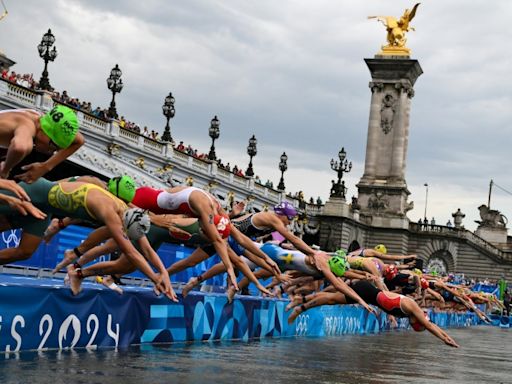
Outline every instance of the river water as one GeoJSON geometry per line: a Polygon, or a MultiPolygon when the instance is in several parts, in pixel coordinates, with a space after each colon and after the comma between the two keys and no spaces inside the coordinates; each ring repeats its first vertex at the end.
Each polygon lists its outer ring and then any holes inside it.
{"type": "Polygon", "coordinates": [[[347,335],[334,338],[304,338],[270,339],[246,343],[236,342],[181,344],[134,347],[124,350],[26,352],[18,354],[0,355],[0,383],[103,384],[114,383],[231,383],[405,383],[512,383],[512,331],[488,326],[467,328],[449,329],[449,333],[461,346],[460,350],[446,346],[428,333],[402,332],[391,332],[374,335],[347,335]]]}

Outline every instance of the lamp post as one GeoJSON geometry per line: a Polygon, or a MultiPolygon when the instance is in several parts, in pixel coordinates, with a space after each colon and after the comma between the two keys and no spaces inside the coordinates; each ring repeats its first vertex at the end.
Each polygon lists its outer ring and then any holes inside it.
{"type": "Polygon", "coordinates": [[[220,121],[219,121],[217,116],[215,115],[211,122],[209,129],[209,136],[212,138],[212,142],[210,150],[208,155],[208,159],[214,161],[216,160],[215,148],[214,143],[216,139],[220,136],[220,121]]]}
{"type": "Polygon", "coordinates": [[[343,146],[338,154],[339,164],[337,160],[331,159],[330,165],[332,170],[338,173],[337,174],[338,178],[336,183],[333,182],[333,186],[332,187],[330,197],[336,197],[345,198],[346,189],[342,181],[343,173],[347,173],[351,171],[352,166],[352,162],[348,162],[346,158],[346,153],[343,146]]]}
{"type": "Polygon", "coordinates": [[[171,118],[175,117],[175,109],[174,104],[175,100],[171,91],[168,96],[165,98],[164,103],[162,107],[163,114],[166,118],[166,125],[162,137],[162,141],[167,142],[172,142],[173,140],[171,135],[169,122],[171,118]]]}
{"type": "Polygon", "coordinates": [[[118,116],[116,109],[115,98],[116,93],[120,93],[123,87],[122,79],[121,78],[122,72],[119,68],[117,63],[114,68],[112,68],[109,78],[106,79],[107,83],[108,89],[112,91],[112,100],[109,107],[107,115],[110,118],[117,118],[118,116]]]}
{"type": "Polygon", "coordinates": [[[51,48],[55,42],[55,38],[50,29],[43,36],[41,42],[38,46],[38,51],[40,56],[44,61],[45,64],[39,84],[40,88],[44,90],[53,90],[49,82],[47,67],[49,61],[54,61],[57,56],[57,52],[56,47],[51,48]]]}
{"type": "Polygon", "coordinates": [[[249,140],[249,144],[247,148],[247,153],[250,157],[250,161],[248,167],[246,171],[246,176],[252,177],[254,174],[253,168],[252,159],[257,153],[257,140],[254,134],[249,140]]]}
{"type": "Polygon", "coordinates": [[[284,173],[287,169],[287,160],[288,158],[285,152],[284,151],[280,158],[279,168],[281,172],[281,176],[280,181],[277,188],[278,190],[283,191],[285,190],[284,179],[284,173]]]}
{"type": "Polygon", "coordinates": [[[427,211],[428,195],[428,183],[426,183],[424,184],[425,188],[425,191],[426,195],[425,200],[424,215],[424,219],[426,222],[427,218],[427,211]]]}

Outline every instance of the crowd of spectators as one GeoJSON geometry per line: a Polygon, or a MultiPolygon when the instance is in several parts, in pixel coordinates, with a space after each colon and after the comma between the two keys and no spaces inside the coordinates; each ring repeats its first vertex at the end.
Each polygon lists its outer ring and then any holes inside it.
{"type": "MultiPolygon", "coordinates": [[[[61,92],[53,91],[53,99],[58,102],[67,105],[76,110],[85,112],[103,120],[108,120],[108,109],[99,107],[93,108],[91,102],[81,100],[78,98],[69,96],[67,90],[61,92]]],[[[2,78],[12,83],[34,90],[39,89],[39,85],[34,79],[32,74],[21,74],[5,69],[1,73],[2,78]]],[[[151,129],[151,132],[146,125],[142,128],[137,124],[128,120],[122,115],[119,120],[119,126],[122,128],[155,140],[160,141],[159,133],[151,129]]],[[[186,146],[181,140],[173,149],[187,154],[201,160],[208,160],[208,153],[201,153],[190,145],[186,146]]],[[[220,158],[217,162],[218,167],[241,177],[245,177],[243,169],[236,165],[232,167],[228,161],[225,165],[220,158]]],[[[259,176],[255,176],[255,182],[269,188],[274,188],[273,182],[268,180],[263,184],[259,176]]]]}
{"type": "Polygon", "coordinates": [[[176,150],[198,159],[203,160],[208,160],[208,154],[204,153],[199,153],[198,150],[193,148],[190,144],[186,146],[185,145],[183,141],[180,141],[179,144],[175,145],[174,148],[176,150]]]}
{"type": "Polygon", "coordinates": [[[32,74],[21,74],[14,71],[9,72],[7,69],[3,69],[1,73],[1,77],[6,80],[10,82],[30,89],[34,89],[34,90],[38,88],[38,83],[34,79],[32,74]]]}

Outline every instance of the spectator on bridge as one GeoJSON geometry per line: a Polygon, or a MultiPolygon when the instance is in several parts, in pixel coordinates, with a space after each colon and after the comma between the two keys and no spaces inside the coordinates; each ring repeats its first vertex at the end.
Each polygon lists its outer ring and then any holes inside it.
{"type": "Polygon", "coordinates": [[[144,126],[142,133],[143,136],[148,137],[150,136],[150,133],[147,126],[144,126]]]}
{"type": "Polygon", "coordinates": [[[436,224],[435,218],[433,216],[430,223],[433,228],[436,224]]]}
{"type": "Polygon", "coordinates": [[[316,201],[317,205],[317,206],[321,206],[323,203],[322,198],[321,200],[320,196],[318,196],[316,201]]]}
{"type": "Polygon", "coordinates": [[[175,148],[179,151],[183,152],[185,151],[185,147],[183,141],[180,141],[177,147],[175,148]]]}
{"type": "Polygon", "coordinates": [[[450,220],[449,219],[446,225],[448,227],[453,227],[453,226],[450,220]]]}

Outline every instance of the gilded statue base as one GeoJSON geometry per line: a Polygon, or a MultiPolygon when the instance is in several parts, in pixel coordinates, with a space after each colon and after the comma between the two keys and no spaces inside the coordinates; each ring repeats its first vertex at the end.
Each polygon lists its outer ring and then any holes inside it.
{"type": "Polygon", "coordinates": [[[380,52],[376,55],[383,56],[405,56],[410,57],[411,50],[409,48],[405,47],[400,47],[392,46],[386,45],[388,46],[382,46],[380,52]]]}

